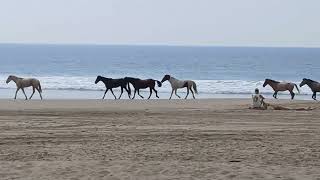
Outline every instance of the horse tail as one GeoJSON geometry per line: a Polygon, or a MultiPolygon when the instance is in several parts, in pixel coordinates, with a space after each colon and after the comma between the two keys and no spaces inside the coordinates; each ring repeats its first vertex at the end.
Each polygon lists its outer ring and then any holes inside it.
{"type": "Polygon", "coordinates": [[[39,81],[39,85],[38,85],[40,93],[42,93],[42,88],[40,83],[39,81]]]}
{"type": "Polygon", "coordinates": [[[159,88],[160,86],[161,88],[162,84],[160,81],[156,80],[155,80],[157,83],[159,88]]]}
{"type": "Polygon", "coordinates": [[[296,88],[299,94],[300,94],[300,91],[297,85],[298,84],[294,84],[294,85],[296,88]]]}
{"type": "Polygon", "coordinates": [[[198,94],[197,87],[196,83],[193,81],[192,80],[192,85],[194,90],[196,94],[198,94]]]}

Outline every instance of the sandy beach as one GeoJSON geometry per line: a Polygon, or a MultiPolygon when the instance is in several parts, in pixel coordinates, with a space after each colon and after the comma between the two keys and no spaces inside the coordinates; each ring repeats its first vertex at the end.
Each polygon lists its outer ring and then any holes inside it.
{"type": "Polygon", "coordinates": [[[304,107],[311,106],[318,109],[307,112],[265,110],[267,111],[249,110],[250,99],[204,99],[200,100],[133,100],[48,100],[42,101],[0,100],[0,179],[178,179],[320,179],[320,103],[313,101],[299,101],[279,100],[271,102],[290,107],[304,107]]]}

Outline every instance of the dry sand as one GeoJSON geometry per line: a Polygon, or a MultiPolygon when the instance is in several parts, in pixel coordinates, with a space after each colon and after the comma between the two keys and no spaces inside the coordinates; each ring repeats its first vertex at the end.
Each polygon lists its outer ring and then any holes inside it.
{"type": "Polygon", "coordinates": [[[290,107],[304,107],[311,106],[319,109],[307,112],[283,111],[266,110],[268,111],[248,110],[250,99],[214,99],[210,100],[153,100],[147,101],[137,100],[133,101],[127,100],[71,100],[26,101],[0,100],[0,179],[7,179],[298,179],[320,179],[320,103],[309,101],[278,101],[273,103],[280,103],[290,107]]]}

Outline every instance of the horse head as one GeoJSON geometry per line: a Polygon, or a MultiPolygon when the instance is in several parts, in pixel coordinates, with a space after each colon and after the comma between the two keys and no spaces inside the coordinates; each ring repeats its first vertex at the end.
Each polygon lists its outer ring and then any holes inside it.
{"type": "Polygon", "coordinates": [[[307,84],[308,79],[304,78],[303,79],[299,86],[301,87],[305,85],[306,84],[307,84]]]}
{"type": "Polygon", "coordinates": [[[95,84],[97,84],[100,80],[101,82],[102,76],[99,75],[99,77],[98,75],[95,81],[95,84]]]}
{"type": "Polygon", "coordinates": [[[272,85],[270,84],[277,84],[281,82],[270,79],[265,79],[265,81],[263,85],[263,87],[264,87],[269,84],[271,87],[272,85]]]}
{"type": "Polygon", "coordinates": [[[267,87],[265,86],[269,83],[270,79],[265,79],[263,86],[263,87],[267,87]]]}
{"type": "Polygon", "coordinates": [[[11,75],[9,76],[8,77],[6,81],[7,85],[12,79],[13,81],[13,76],[11,75]]]}
{"type": "Polygon", "coordinates": [[[161,81],[161,83],[165,82],[166,80],[170,80],[171,76],[167,74],[168,75],[165,75],[161,81]]]}

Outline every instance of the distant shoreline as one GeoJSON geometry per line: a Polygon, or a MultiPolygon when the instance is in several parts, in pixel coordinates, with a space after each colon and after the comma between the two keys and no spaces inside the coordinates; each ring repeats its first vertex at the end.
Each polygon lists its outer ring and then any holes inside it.
{"type": "Polygon", "coordinates": [[[95,46],[124,47],[166,47],[195,48],[268,48],[273,49],[277,48],[286,49],[320,49],[320,47],[312,46],[262,46],[242,45],[193,45],[189,44],[185,45],[179,44],[103,44],[87,43],[89,44],[83,43],[30,43],[32,42],[22,43],[9,42],[7,43],[0,43],[0,47],[2,45],[11,45],[20,46],[18,45],[24,46],[28,45],[33,46],[95,46]]]}

